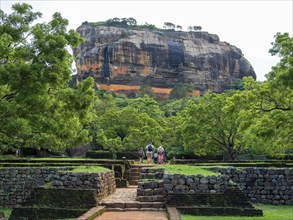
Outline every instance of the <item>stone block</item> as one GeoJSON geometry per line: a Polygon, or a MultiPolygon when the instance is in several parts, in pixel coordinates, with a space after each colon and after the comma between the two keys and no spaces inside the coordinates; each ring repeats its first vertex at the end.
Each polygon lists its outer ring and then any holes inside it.
{"type": "Polygon", "coordinates": [[[140,204],[140,208],[153,208],[153,204],[155,203],[152,202],[141,202],[140,204]]]}
{"type": "Polygon", "coordinates": [[[126,208],[122,211],[140,211],[140,208],[126,208]]]}
{"type": "Polygon", "coordinates": [[[125,202],[125,208],[140,208],[140,202],[136,201],[127,201],[129,202],[125,202]]]}
{"type": "Polygon", "coordinates": [[[200,181],[201,184],[205,184],[209,183],[209,180],[206,178],[201,178],[200,181]]]}

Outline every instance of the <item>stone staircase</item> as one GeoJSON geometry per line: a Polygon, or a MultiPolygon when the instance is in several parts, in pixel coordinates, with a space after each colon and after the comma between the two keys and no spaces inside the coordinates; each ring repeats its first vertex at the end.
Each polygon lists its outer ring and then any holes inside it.
{"type": "Polygon", "coordinates": [[[153,165],[149,165],[145,164],[147,165],[132,165],[130,171],[130,178],[129,185],[138,185],[138,184],[140,177],[140,173],[141,169],[151,167],[153,167],[153,165]]]}
{"type": "Polygon", "coordinates": [[[141,166],[132,166],[130,172],[130,179],[129,184],[132,185],[138,185],[138,184],[140,173],[141,166]]]}
{"type": "Polygon", "coordinates": [[[163,210],[167,207],[165,206],[166,196],[166,192],[164,189],[164,183],[163,179],[164,175],[164,169],[146,168],[142,168],[140,171],[140,177],[137,190],[137,196],[136,201],[138,201],[145,206],[147,206],[146,208],[156,209],[163,210]]]}
{"type": "Polygon", "coordinates": [[[101,206],[105,206],[108,211],[161,211],[166,210],[165,201],[166,196],[165,191],[163,187],[164,185],[163,181],[164,171],[163,169],[154,169],[149,166],[134,166],[131,175],[134,178],[130,180],[131,185],[127,188],[116,189],[115,193],[102,200],[99,204],[101,206]],[[137,183],[138,186],[133,185],[137,183]]]}
{"type": "Polygon", "coordinates": [[[134,166],[132,169],[131,178],[130,182],[133,183],[127,188],[121,189],[117,189],[115,193],[103,200],[99,205],[106,207],[107,211],[161,211],[175,207],[183,213],[194,215],[224,215],[231,216],[235,215],[240,216],[262,216],[262,211],[254,208],[253,206],[236,184],[232,183],[224,192],[190,192],[186,193],[178,192],[167,192],[166,187],[166,183],[164,186],[164,169],[147,166],[134,166]],[[137,182],[137,186],[133,185],[137,182]]]}

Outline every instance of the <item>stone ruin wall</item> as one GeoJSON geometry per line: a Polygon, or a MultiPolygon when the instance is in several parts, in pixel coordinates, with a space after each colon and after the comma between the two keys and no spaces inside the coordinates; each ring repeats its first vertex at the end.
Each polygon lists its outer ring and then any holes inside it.
{"type": "Polygon", "coordinates": [[[69,168],[4,168],[0,170],[0,206],[9,206],[23,203],[30,195],[32,191],[36,188],[50,183],[50,187],[62,189],[97,189],[98,194],[97,199],[103,198],[114,192],[116,188],[114,173],[113,171],[98,173],[73,173],[66,171],[69,168]]]}
{"type": "MultiPolygon", "coordinates": [[[[185,175],[177,174],[171,174],[165,173],[162,177],[162,183],[163,187],[166,192],[166,195],[171,194],[181,194],[188,195],[205,193],[209,194],[222,193],[228,188],[231,181],[237,184],[251,202],[258,203],[280,205],[293,205],[293,169],[287,168],[280,169],[270,168],[246,168],[242,169],[228,168],[225,168],[216,170],[222,174],[219,176],[185,175]]],[[[142,186],[147,185],[146,189],[142,188],[140,191],[144,192],[152,182],[146,184],[142,184],[142,186]]],[[[144,173],[140,174],[144,176],[144,173]]]]}
{"type": "Polygon", "coordinates": [[[233,168],[229,169],[221,169],[220,172],[225,175],[229,177],[233,182],[237,183],[246,195],[252,202],[268,204],[281,205],[293,205],[293,169],[286,168],[282,169],[255,168],[247,168],[239,170],[233,168]]]}

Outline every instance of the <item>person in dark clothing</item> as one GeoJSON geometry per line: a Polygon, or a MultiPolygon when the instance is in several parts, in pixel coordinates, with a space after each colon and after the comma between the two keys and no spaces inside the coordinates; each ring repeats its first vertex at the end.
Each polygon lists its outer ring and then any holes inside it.
{"type": "Polygon", "coordinates": [[[142,164],[143,162],[144,156],[145,158],[145,153],[142,147],[138,152],[139,162],[139,164],[142,164]]]}
{"type": "Polygon", "coordinates": [[[166,163],[167,161],[167,154],[166,149],[165,147],[163,154],[164,155],[163,159],[163,163],[166,163]]]}
{"type": "Polygon", "coordinates": [[[153,156],[153,160],[154,164],[157,164],[158,162],[158,153],[155,151],[153,156]]]}

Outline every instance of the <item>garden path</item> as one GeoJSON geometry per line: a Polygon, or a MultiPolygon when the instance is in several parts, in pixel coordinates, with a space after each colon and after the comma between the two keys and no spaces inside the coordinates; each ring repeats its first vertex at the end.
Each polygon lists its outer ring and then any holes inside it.
{"type": "Polygon", "coordinates": [[[110,207],[107,212],[104,213],[100,216],[95,218],[95,220],[151,220],[149,219],[156,220],[168,220],[167,214],[166,210],[158,211],[156,209],[148,208],[143,208],[143,212],[141,208],[140,209],[141,203],[137,201],[136,202],[137,186],[130,186],[127,188],[119,188],[115,190],[117,191],[101,201],[101,205],[112,207],[113,211],[112,212],[110,207]],[[121,206],[126,208],[120,208],[121,206]]]}

